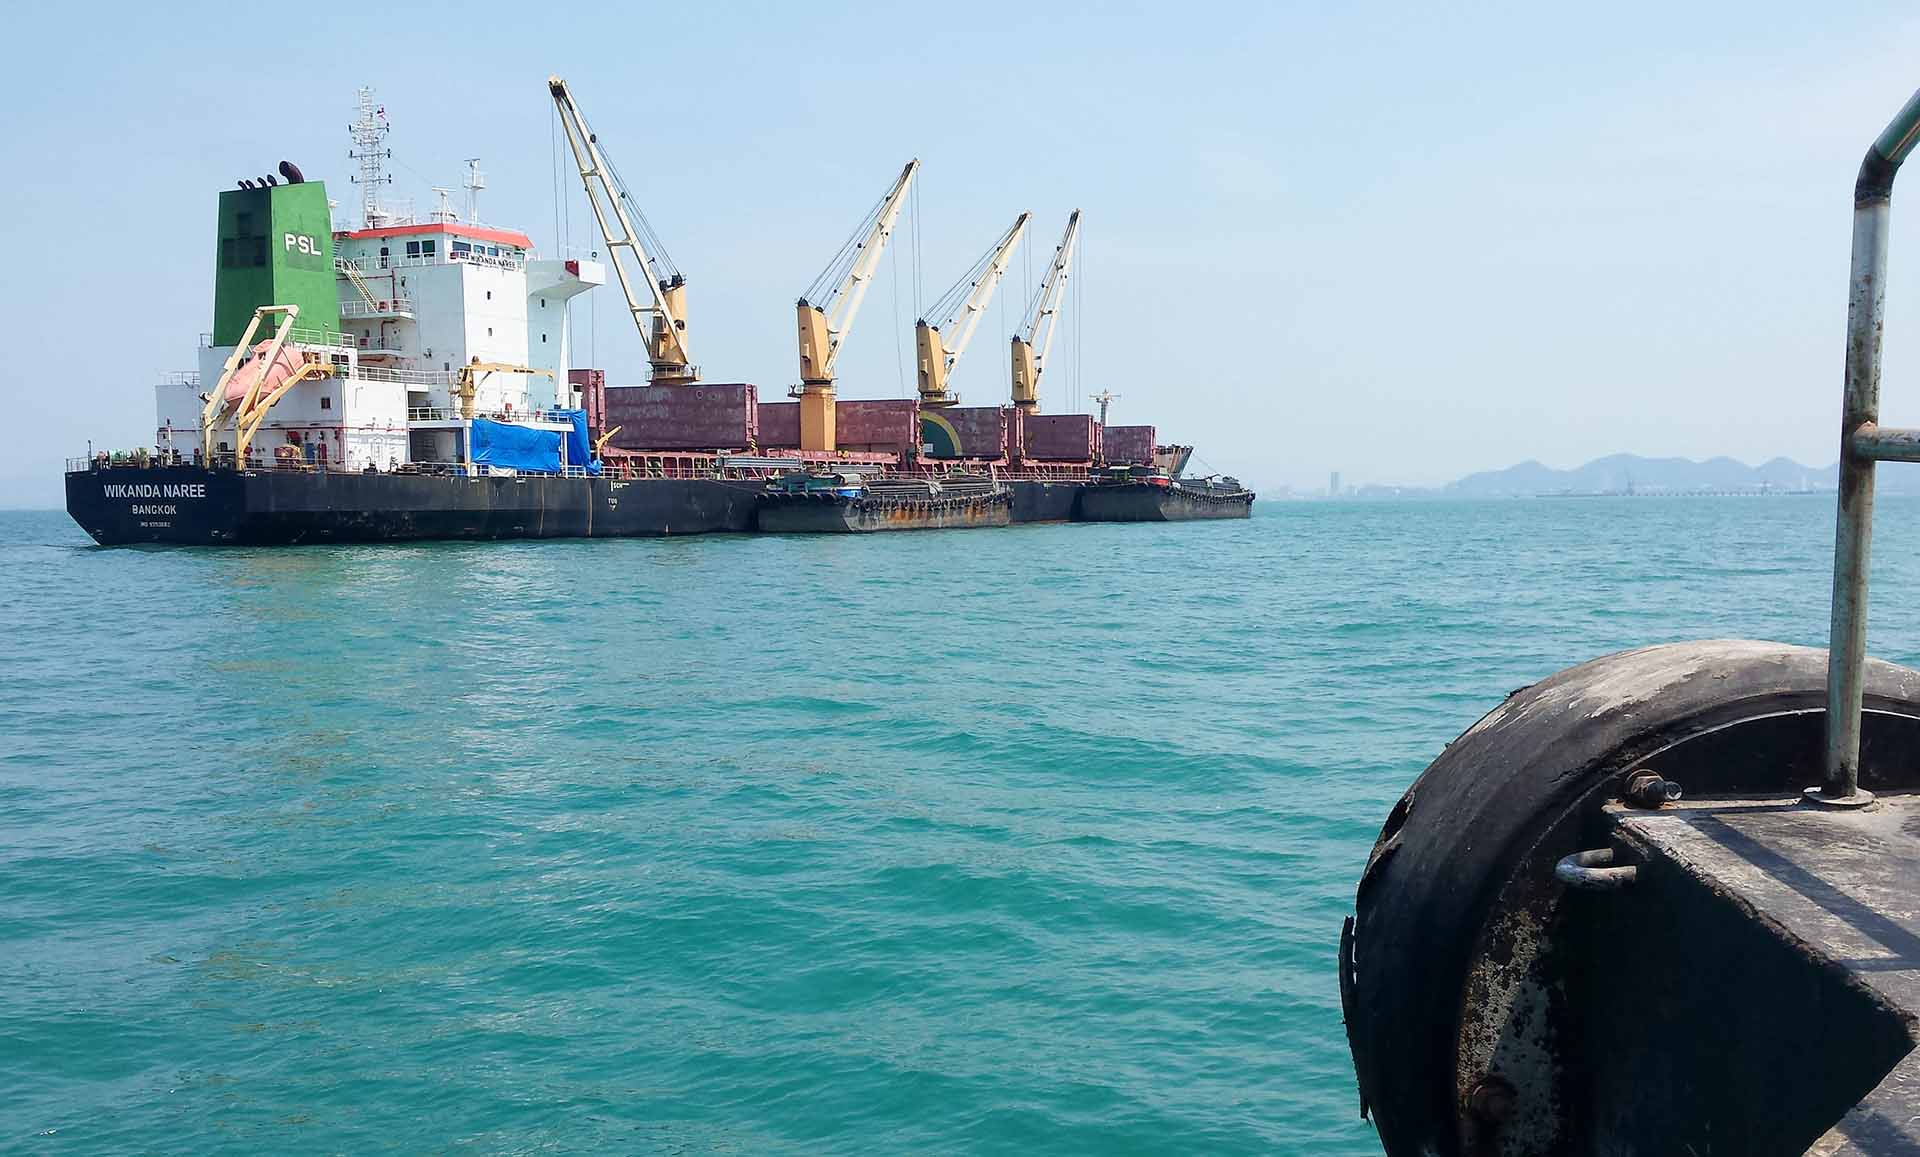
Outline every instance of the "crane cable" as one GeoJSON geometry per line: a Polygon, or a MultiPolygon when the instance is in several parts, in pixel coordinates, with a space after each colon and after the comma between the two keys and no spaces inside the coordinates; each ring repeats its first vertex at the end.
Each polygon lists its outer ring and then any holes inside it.
{"type": "Polygon", "coordinates": [[[863,239],[871,232],[884,209],[888,196],[883,195],[844,242],[825,268],[803,294],[805,301],[826,312],[858,259],[863,239]]]}
{"type": "MultiPolygon", "coordinates": [[[[1023,301],[1031,299],[1033,292],[1033,267],[1032,256],[1034,247],[1030,244],[1022,244],[1025,273],[1023,287],[1023,301]]],[[[1005,300],[1003,296],[1002,303],[1002,329],[1008,337],[1019,336],[1018,331],[1006,331],[1005,300]]],[[[1007,382],[1009,397],[1012,385],[1012,364],[1010,358],[1007,363],[1007,382]]],[[[1023,324],[1024,318],[1017,318],[1016,321],[1023,324]]]]}
{"type": "Polygon", "coordinates": [[[552,189],[554,196],[555,233],[554,237],[555,257],[564,257],[562,250],[561,213],[562,190],[557,140],[559,115],[557,105],[550,110],[550,154],[552,189]]]}
{"type": "Polygon", "coordinates": [[[942,326],[953,319],[969,294],[987,274],[999,244],[997,240],[974,264],[971,268],[941,295],[920,319],[936,327],[942,326]]]}
{"type": "Polygon", "coordinates": [[[1076,406],[1082,405],[1083,387],[1082,375],[1083,365],[1082,356],[1084,325],[1084,287],[1086,265],[1084,241],[1080,246],[1080,271],[1071,284],[1074,297],[1074,355],[1073,380],[1076,406]]]}
{"type": "Polygon", "coordinates": [[[626,206],[636,224],[647,253],[664,281],[672,282],[681,279],[681,272],[666,249],[661,239],[652,226],[645,212],[631,196],[627,185],[610,153],[598,142],[596,133],[591,140],[599,149],[600,157],[605,164],[615,193],[626,206]]]}
{"type": "Polygon", "coordinates": [[[925,311],[922,304],[924,291],[924,280],[922,258],[920,195],[919,183],[917,181],[911,191],[912,209],[912,230],[914,254],[913,259],[915,310],[917,316],[925,316],[925,311]]]}
{"type": "MultiPolygon", "coordinates": [[[[1000,314],[1000,327],[1003,334],[1007,333],[1007,294],[999,294],[1000,314]]],[[[1007,363],[1008,379],[1008,391],[1010,395],[1011,385],[1011,361],[1009,358],[1007,363]]]]}
{"type": "Polygon", "coordinates": [[[903,326],[900,314],[899,273],[899,250],[896,246],[891,253],[892,269],[891,282],[893,305],[894,330],[896,337],[897,396],[903,398],[907,397],[904,375],[903,326]]]}

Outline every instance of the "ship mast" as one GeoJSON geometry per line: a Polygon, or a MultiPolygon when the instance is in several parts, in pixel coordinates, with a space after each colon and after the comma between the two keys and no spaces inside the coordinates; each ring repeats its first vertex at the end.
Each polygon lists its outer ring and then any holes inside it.
{"type": "Polygon", "coordinates": [[[1100,408],[1099,421],[1102,427],[1107,426],[1109,404],[1121,397],[1104,389],[1100,394],[1092,396],[1091,400],[1098,403],[1100,408]]]}
{"type": "Polygon", "coordinates": [[[352,180],[362,188],[362,228],[378,228],[388,216],[380,207],[378,190],[381,185],[390,184],[393,178],[384,172],[384,161],[392,158],[392,151],[383,144],[390,129],[383,106],[376,106],[373,98],[374,90],[369,86],[361,86],[358,91],[356,120],[348,127],[354,146],[348,157],[359,161],[359,172],[352,180]]]}
{"type": "Polygon", "coordinates": [[[472,224],[479,224],[478,206],[479,194],[486,186],[485,176],[479,167],[480,157],[469,157],[464,160],[469,169],[464,185],[466,192],[466,205],[467,223],[472,224]]]}

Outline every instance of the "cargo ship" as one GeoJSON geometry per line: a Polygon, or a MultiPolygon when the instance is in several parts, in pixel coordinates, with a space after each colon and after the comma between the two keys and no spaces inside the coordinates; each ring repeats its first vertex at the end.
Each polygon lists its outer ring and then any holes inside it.
{"type": "Polygon", "coordinates": [[[65,479],[68,513],[99,544],[273,545],[311,542],[668,535],[765,530],[862,530],[1078,521],[1108,517],[1111,503],[1082,499],[1108,465],[1182,470],[1188,448],[1159,445],[1153,426],[1110,426],[1088,414],[1041,414],[1037,399],[1079,232],[1074,212],[1011,347],[1012,395],[1008,405],[966,406],[945,386],[1026,228],[1026,214],[916,327],[920,396],[901,400],[837,400],[834,365],[919,167],[909,162],[798,305],[799,381],[785,401],[763,401],[752,382],[707,383],[689,354],[686,279],[661,247],[563,80],[547,85],[604,244],[592,257],[543,257],[524,231],[481,222],[477,204],[486,179],[471,160],[461,209],[444,189],[429,213],[384,201],[387,113],[363,87],[351,129],[360,220],[338,224],[324,185],[288,162],[218,193],[212,328],[200,338],[196,366],[157,383],[152,445],[69,460],[65,479]],[[609,384],[604,370],[575,366],[568,303],[615,287],[647,346],[650,374],[642,385],[609,384]],[[863,494],[820,499],[803,480],[825,473],[857,473],[863,494]]]}

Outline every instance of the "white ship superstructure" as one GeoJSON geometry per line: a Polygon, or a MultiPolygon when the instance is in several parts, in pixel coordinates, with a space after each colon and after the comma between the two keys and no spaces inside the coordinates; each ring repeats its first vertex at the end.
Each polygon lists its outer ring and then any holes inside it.
{"type": "Polygon", "coordinates": [[[270,401],[251,430],[242,399],[234,399],[207,435],[208,393],[221,380],[235,351],[237,320],[216,310],[216,333],[203,335],[196,372],[175,374],[156,388],[157,447],[185,459],[207,449],[217,456],[244,452],[249,461],[343,465],[350,469],[394,470],[404,466],[458,466],[470,463],[471,423],[477,418],[563,432],[572,424],[552,411],[579,407],[579,390],[569,383],[569,300],[606,281],[605,265],[594,261],[541,259],[525,233],[478,222],[474,195],[482,183],[474,165],[466,214],[442,206],[422,219],[380,204],[383,115],[363,89],[360,120],[353,128],[364,196],[359,228],[334,228],[329,204],[323,238],[309,206],[288,195],[301,183],[299,171],[283,165],[287,181],[241,182],[270,196],[222,208],[219,283],[246,282],[233,293],[263,297],[248,279],[269,279],[275,303],[308,296],[283,345],[289,365],[317,367],[270,401]],[[321,274],[331,274],[330,300],[323,300],[321,274]]]}

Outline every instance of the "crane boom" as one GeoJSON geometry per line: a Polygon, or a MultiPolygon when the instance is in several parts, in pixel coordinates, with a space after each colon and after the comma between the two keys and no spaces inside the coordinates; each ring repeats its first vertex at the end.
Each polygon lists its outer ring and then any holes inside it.
{"type": "Polygon", "coordinates": [[[947,385],[950,374],[967,345],[1004,274],[1012,254],[1023,238],[1032,214],[1025,211],[975,266],[941,298],[930,312],[937,316],[946,312],[944,319],[932,324],[922,317],[916,324],[919,393],[923,405],[950,406],[960,399],[948,392],[947,385]],[[957,297],[960,301],[947,312],[947,306],[957,297]]]}
{"type": "Polygon", "coordinates": [[[1029,411],[1037,410],[1039,382],[1055,332],[1060,302],[1068,280],[1079,228],[1080,212],[1077,208],[1071,213],[1060,243],[1030,309],[1021,331],[1012,338],[1012,400],[1016,406],[1029,411]]]}
{"type": "Polygon", "coordinates": [[[655,268],[659,258],[647,248],[629,213],[626,191],[606,161],[565,80],[551,75],[548,84],[584,187],[634,323],[648,347],[653,381],[664,384],[686,384],[698,380],[698,370],[691,362],[686,339],[685,280],[677,271],[663,278],[655,268]],[[636,264],[652,303],[640,300],[622,252],[636,264]]]}
{"type": "Polygon", "coordinates": [[[801,384],[794,393],[800,398],[801,449],[831,453],[835,448],[833,381],[836,359],[881,257],[920,162],[911,159],[874,210],[797,305],[801,384]],[[809,300],[817,294],[818,303],[809,300]]]}

